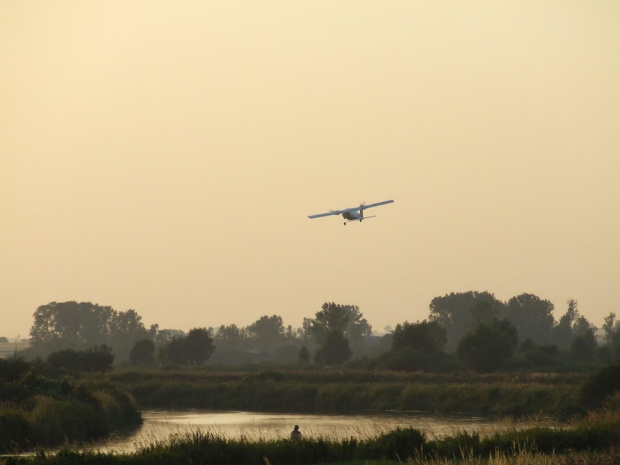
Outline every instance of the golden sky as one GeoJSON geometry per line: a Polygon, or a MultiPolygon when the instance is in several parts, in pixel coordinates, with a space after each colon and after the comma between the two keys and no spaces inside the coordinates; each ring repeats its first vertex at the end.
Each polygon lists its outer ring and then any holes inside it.
{"type": "Polygon", "coordinates": [[[54,301],[89,301],[121,310],[136,309],[146,326],[179,329],[227,324],[248,325],[262,316],[277,314],[296,328],[328,301],[357,305],[375,330],[428,317],[431,298],[451,292],[490,291],[503,301],[527,291],[554,302],[556,320],[566,311],[566,299],[578,299],[580,312],[599,327],[610,312],[620,313],[620,1],[333,1],[46,1],[2,0],[0,10],[0,337],[27,336],[36,307],[54,301]],[[306,215],[389,199],[396,203],[371,210],[379,217],[344,227],[339,217],[308,219],[306,215]]]}

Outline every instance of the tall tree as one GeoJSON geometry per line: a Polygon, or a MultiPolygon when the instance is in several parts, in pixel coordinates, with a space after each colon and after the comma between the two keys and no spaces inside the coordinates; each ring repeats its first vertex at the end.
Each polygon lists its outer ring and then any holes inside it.
{"type": "Polygon", "coordinates": [[[406,322],[402,324],[397,324],[392,336],[392,351],[398,350],[404,347],[411,347],[417,350],[431,354],[436,354],[442,352],[447,341],[445,328],[441,327],[438,322],[429,322],[425,320],[422,322],[412,323],[406,322]]]}
{"type": "Polygon", "coordinates": [[[135,342],[133,347],[130,352],[129,359],[132,364],[138,364],[147,365],[155,363],[154,353],[155,351],[155,346],[152,340],[148,339],[143,339],[135,342]]]}
{"type": "Polygon", "coordinates": [[[604,318],[604,323],[602,327],[604,331],[605,335],[605,341],[607,345],[611,345],[614,338],[615,333],[620,329],[620,321],[616,321],[616,314],[612,312],[608,316],[604,318]]]}
{"type": "Polygon", "coordinates": [[[206,328],[195,328],[190,330],[187,336],[178,336],[173,338],[164,346],[160,348],[158,358],[162,364],[169,363],[180,365],[193,364],[202,364],[208,359],[215,349],[212,339],[209,332],[206,328]]]}
{"type": "Polygon", "coordinates": [[[135,310],[128,310],[124,312],[118,312],[108,306],[102,306],[88,302],[80,302],[70,301],[60,303],[54,302],[38,307],[34,314],[34,323],[30,331],[31,339],[34,345],[57,341],[61,341],[69,345],[80,343],[89,344],[132,343],[142,338],[150,338],[151,334],[143,325],[140,317],[135,310]]]}
{"type": "Polygon", "coordinates": [[[316,313],[314,319],[304,319],[304,330],[318,345],[323,344],[326,339],[331,336],[334,331],[340,331],[346,337],[355,353],[361,352],[364,344],[363,340],[365,336],[370,336],[372,333],[372,327],[363,316],[358,306],[354,305],[342,305],[331,302],[327,302],[322,305],[322,309],[316,313]]]}
{"type": "Polygon", "coordinates": [[[110,339],[115,341],[130,340],[134,341],[143,338],[150,338],[149,330],[147,330],[142,322],[142,318],[134,309],[128,309],[130,310],[117,312],[112,319],[110,326],[110,339]]]}
{"type": "Polygon", "coordinates": [[[525,293],[509,299],[506,309],[506,316],[511,323],[517,328],[520,340],[530,339],[535,344],[543,344],[549,342],[555,321],[552,313],[554,309],[553,305],[550,301],[541,299],[535,295],[525,293]]]}
{"type": "Polygon", "coordinates": [[[573,326],[580,316],[578,308],[578,302],[572,298],[567,301],[567,310],[553,329],[553,339],[556,345],[561,349],[568,349],[573,341],[574,335],[574,331],[573,326]]]}
{"type": "Polygon", "coordinates": [[[265,315],[247,327],[247,333],[253,340],[258,348],[262,350],[270,350],[279,345],[283,344],[285,341],[285,330],[282,318],[277,315],[273,315],[270,317],[265,315]]]}
{"type": "Polygon", "coordinates": [[[429,321],[436,322],[447,330],[447,350],[451,351],[455,349],[464,335],[475,330],[478,324],[502,316],[504,312],[504,304],[491,293],[470,291],[463,293],[453,293],[440,297],[436,297],[431,301],[429,321]]]}
{"type": "Polygon", "coordinates": [[[475,332],[464,337],[458,345],[457,354],[460,360],[467,366],[478,372],[489,372],[496,371],[502,368],[507,360],[511,358],[518,343],[517,330],[506,318],[501,321],[497,320],[490,325],[482,324],[477,328],[475,332]]]}
{"type": "Polygon", "coordinates": [[[199,364],[203,364],[210,356],[214,350],[213,340],[206,328],[195,328],[190,330],[186,338],[186,344],[187,358],[190,363],[199,364]]]}
{"type": "Polygon", "coordinates": [[[605,338],[606,344],[610,351],[613,357],[617,358],[620,354],[620,321],[616,320],[616,313],[610,313],[604,320],[605,322],[602,327],[605,333],[605,338]]]}
{"type": "Polygon", "coordinates": [[[239,328],[235,323],[227,326],[223,325],[220,326],[215,334],[214,341],[218,348],[237,348],[242,347],[247,339],[246,330],[245,328],[239,328]]]}
{"type": "Polygon", "coordinates": [[[326,336],[317,352],[316,357],[317,362],[330,366],[339,365],[349,359],[352,355],[352,351],[348,340],[345,336],[343,330],[333,330],[326,336]]]}

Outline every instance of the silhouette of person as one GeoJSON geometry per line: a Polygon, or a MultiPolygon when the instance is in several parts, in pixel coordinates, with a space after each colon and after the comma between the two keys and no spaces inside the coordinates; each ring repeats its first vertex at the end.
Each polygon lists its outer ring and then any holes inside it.
{"type": "Polygon", "coordinates": [[[299,426],[295,424],[294,429],[291,433],[291,439],[300,439],[302,438],[302,434],[299,430],[299,426]]]}

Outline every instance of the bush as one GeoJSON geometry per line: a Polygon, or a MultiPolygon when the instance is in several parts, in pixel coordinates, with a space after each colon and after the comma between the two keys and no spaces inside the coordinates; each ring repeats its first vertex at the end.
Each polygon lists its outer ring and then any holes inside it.
{"type": "Polygon", "coordinates": [[[74,371],[97,371],[104,372],[110,370],[114,359],[111,348],[103,344],[103,345],[91,347],[85,351],[75,351],[72,349],[68,349],[52,353],[47,359],[47,362],[54,367],[74,371]]]}
{"type": "Polygon", "coordinates": [[[590,408],[595,408],[601,406],[608,397],[620,390],[620,364],[613,364],[602,369],[585,381],[580,390],[580,398],[582,403],[590,408]]]}

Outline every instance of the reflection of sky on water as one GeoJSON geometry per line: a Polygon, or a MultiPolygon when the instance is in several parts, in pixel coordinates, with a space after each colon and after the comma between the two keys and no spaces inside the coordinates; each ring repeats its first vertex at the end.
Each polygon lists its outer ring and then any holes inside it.
{"type": "Polygon", "coordinates": [[[275,439],[288,438],[294,425],[298,425],[305,437],[322,437],[332,439],[341,439],[353,436],[359,439],[372,437],[399,427],[412,427],[420,430],[432,437],[442,436],[460,431],[494,432],[501,429],[531,426],[530,422],[518,422],[500,421],[488,418],[465,416],[434,416],[410,412],[390,412],[380,415],[322,415],[239,412],[221,412],[188,410],[184,411],[172,410],[147,410],[143,412],[144,423],[139,429],[123,434],[103,443],[93,444],[93,449],[103,451],[130,452],[158,441],[164,441],[173,434],[183,435],[197,431],[208,432],[229,438],[245,437],[249,439],[275,439]]]}

